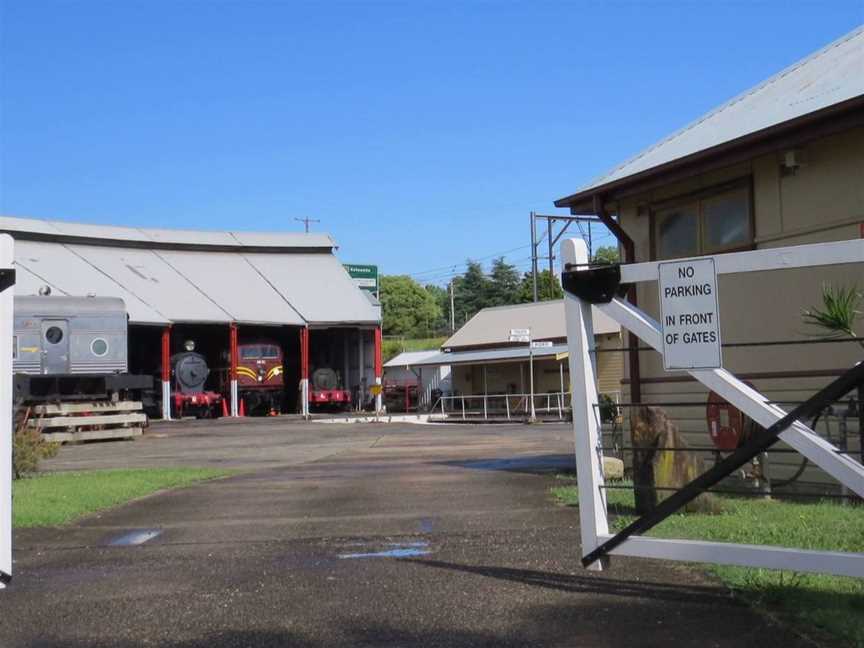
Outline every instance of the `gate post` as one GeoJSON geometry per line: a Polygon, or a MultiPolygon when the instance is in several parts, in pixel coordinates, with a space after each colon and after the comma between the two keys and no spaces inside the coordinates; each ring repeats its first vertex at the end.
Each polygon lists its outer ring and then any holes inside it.
{"type": "Polygon", "coordinates": [[[13,398],[12,367],[14,323],[13,312],[14,306],[13,293],[15,281],[14,256],[14,245],[12,237],[8,235],[0,235],[0,414],[0,494],[0,589],[4,588],[11,580],[12,572],[12,474],[13,398]]]}
{"type": "MultiPolygon", "coordinates": [[[[569,354],[569,363],[578,488],[582,556],[586,555],[599,546],[598,536],[608,535],[605,483],[602,465],[601,431],[595,373],[594,352],[594,341],[591,304],[565,291],[565,315],[569,354]]],[[[561,244],[561,257],[565,269],[587,266],[589,261],[586,243],[580,239],[568,239],[561,244]]],[[[601,561],[597,561],[587,568],[597,570],[602,569],[601,561]]]]}
{"type": "Polygon", "coordinates": [[[171,420],[171,399],[170,376],[171,369],[170,364],[170,338],[171,326],[169,325],[163,329],[161,341],[162,375],[162,416],[163,420],[171,420]]]}

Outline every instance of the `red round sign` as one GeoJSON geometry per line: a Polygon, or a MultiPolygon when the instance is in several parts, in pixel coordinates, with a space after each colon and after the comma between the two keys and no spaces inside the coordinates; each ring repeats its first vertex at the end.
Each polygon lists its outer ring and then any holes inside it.
{"type": "Polygon", "coordinates": [[[706,415],[709,434],[713,443],[718,450],[730,451],[735,450],[744,439],[744,414],[717,394],[711,390],[708,396],[706,415]]]}

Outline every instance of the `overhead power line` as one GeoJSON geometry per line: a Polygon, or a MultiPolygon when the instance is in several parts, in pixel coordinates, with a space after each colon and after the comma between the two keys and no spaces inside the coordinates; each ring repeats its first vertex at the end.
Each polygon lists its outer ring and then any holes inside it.
{"type": "MultiPolygon", "coordinates": [[[[406,276],[415,277],[419,277],[419,276],[457,268],[458,267],[467,267],[468,261],[454,263],[427,270],[410,273],[406,276]]],[[[507,255],[507,254],[530,247],[530,244],[521,246],[475,258],[471,258],[470,261],[477,262],[491,259],[507,255]]]]}

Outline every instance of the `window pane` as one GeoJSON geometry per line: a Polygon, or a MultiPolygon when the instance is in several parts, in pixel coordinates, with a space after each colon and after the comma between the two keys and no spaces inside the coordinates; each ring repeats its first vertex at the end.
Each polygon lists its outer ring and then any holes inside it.
{"type": "Polygon", "coordinates": [[[240,348],[240,355],[241,359],[245,360],[249,360],[256,359],[260,357],[260,347],[256,346],[244,346],[240,348]]]}
{"type": "Polygon", "coordinates": [[[698,254],[698,232],[697,207],[694,203],[663,210],[657,212],[657,256],[661,259],[680,257],[698,254]]]}
{"type": "Polygon", "coordinates": [[[268,345],[262,347],[262,357],[264,358],[273,359],[278,358],[279,354],[277,346],[268,345]]]}
{"type": "Polygon", "coordinates": [[[749,203],[747,191],[739,190],[702,200],[703,218],[703,246],[705,252],[742,246],[750,242],[749,221],[749,203]]]}

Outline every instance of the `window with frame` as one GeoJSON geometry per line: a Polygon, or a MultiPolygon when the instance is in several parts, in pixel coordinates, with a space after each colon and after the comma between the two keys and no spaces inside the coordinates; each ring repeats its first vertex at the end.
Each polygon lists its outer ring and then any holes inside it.
{"type": "Polygon", "coordinates": [[[751,203],[749,186],[740,186],[733,188],[700,195],[679,201],[672,205],[660,207],[652,210],[653,221],[654,253],[656,259],[668,259],[746,249],[752,246],[753,240],[751,221],[751,203]]]}

